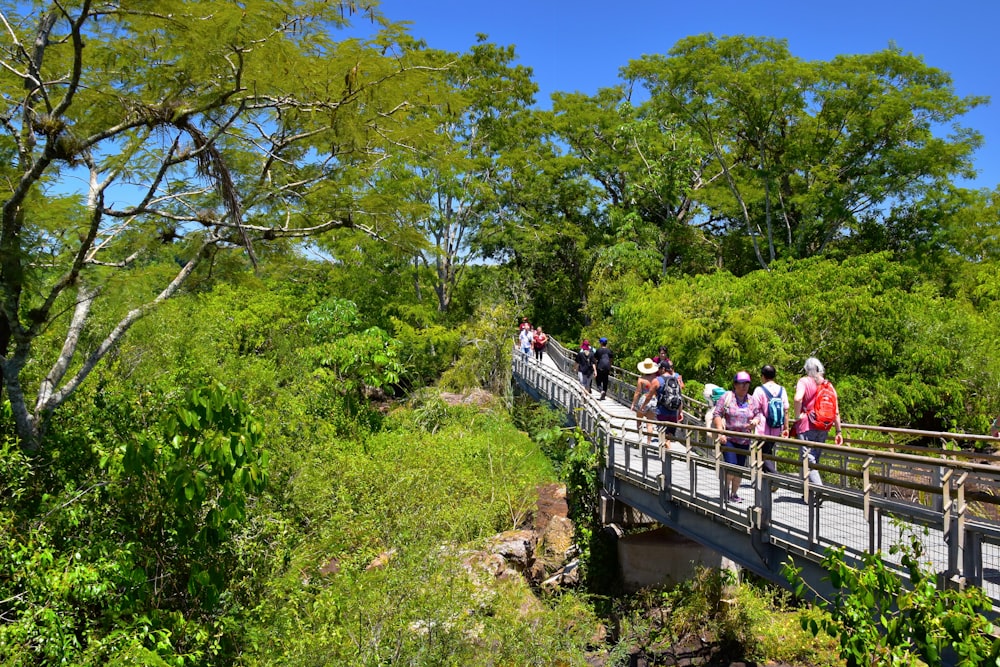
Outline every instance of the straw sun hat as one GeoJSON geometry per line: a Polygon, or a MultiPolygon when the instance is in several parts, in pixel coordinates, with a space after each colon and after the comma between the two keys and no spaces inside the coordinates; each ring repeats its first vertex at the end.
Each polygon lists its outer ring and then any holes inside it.
{"type": "Polygon", "coordinates": [[[651,358],[647,358],[638,364],[637,368],[641,374],[648,374],[655,373],[658,368],[657,364],[650,359],[651,358]]]}

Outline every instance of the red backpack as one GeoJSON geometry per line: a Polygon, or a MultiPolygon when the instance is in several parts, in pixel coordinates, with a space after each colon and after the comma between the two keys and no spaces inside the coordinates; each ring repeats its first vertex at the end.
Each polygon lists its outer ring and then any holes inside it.
{"type": "Polygon", "coordinates": [[[815,429],[827,431],[834,425],[838,411],[837,396],[831,383],[824,379],[817,386],[808,417],[810,423],[815,429]]]}

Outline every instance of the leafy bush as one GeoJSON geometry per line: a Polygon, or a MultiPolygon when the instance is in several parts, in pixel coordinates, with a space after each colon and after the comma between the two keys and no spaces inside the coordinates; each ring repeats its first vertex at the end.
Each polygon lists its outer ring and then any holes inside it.
{"type": "MultiPolygon", "coordinates": [[[[981,589],[973,587],[962,590],[938,588],[936,575],[922,559],[923,548],[920,536],[911,532],[904,541],[891,547],[889,552],[901,555],[901,560],[909,575],[909,584],[905,586],[899,576],[888,568],[880,554],[863,554],[861,563],[856,566],[847,563],[844,547],[828,549],[822,564],[834,589],[833,597],[828,600],[816,595],[820,607],[826,615],[802,614],[801,625],[815,636],[823,632],[839,640],[840,654],[849,667],[903,665],[917,664],[917,659],[929,667],[951,664],[966,667],[1000,663],[1000,641],[992,636],[993,626],[982,614],[991,610],[990,602],[981,589]],[[947,657],[948,651],[956,656],[952,661],[947,657]]],[[[786,575],[801,596],[806,585],[794,564],[786,564],[786,575]]]]}
{"type": "Polygon", "coordinates": [[[590,300],[594,329],[615,340],[620,365],[630,368],[666,340],[674,363],[686,378],[726,386],[737,369],[756,371],[766,363],[778,368],[778,381],[792,387],[807,356],[819,356],[838,390],[845,421],[933,429],[964,429],[983,433],[986,415],[995,412],[1000,400],[997,378],[1000,370],[993,351],[996,328],[1000,325],[995,312],[983,302],[943,295],[933,276],[928,276],[881,253],[847,258],[842,261],[817,259],[775,263],[770,271],[757,271],[738,278],[725,272],[666,280],[656,288],[629,275],[596,285],[590,300]]]}
{"type": "Polygon", "coordinates": [[[469,573],[466,552],[497,532],[520,525],[533,504],[537,486],[552,479],[552,468],[531,441],[512,426],[504,413],[472,406],[450,407],[425,395],[411,408],[399,408],[385,421],[384,430],[361,437],[314,443],[286,491],[306,529],[283,574],[272,581],[252,629],[255,648],[243,656],[244,664],[475,664],[486,650],[500,664],[583,664],[584,649],[596,625],[592,613],[572,594],[545,602],[537,601],[522,580],[494,581],[492,575],[480,581],[469,573]],[[369,567],[377,558],[383,565],[369,567]]]}

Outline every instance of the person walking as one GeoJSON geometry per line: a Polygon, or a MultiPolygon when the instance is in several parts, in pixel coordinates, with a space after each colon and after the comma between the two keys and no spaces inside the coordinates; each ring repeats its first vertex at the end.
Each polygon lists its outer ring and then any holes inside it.
{"type": "Polygon", "coordinates": [[[640,420],[652,420],[656,418],[656,407],[657,403],[654,390],[651,394],[651,389],[655,389],[657,383],[656,378],[659,366],[648,357],[637,365],[640,375],[637,381],[636,389],[631,404],[630,409],[637,414],[637,429],[640,433],[639,439],[644,431],[648,444],[652,444],[653,426],[649,423],[640,420]],[[654,397],[649,398],[650,394],[654,397]]]}
{"type": "Polygon", "coordinates": [[[646,403],[655,398],[656,402],[656,420],[661,423],[658,430],[661,445],[666,443],[666,436],[673,437],[676,433],[677,424],[683,420],[683,380],[680,374],[676,373],[670,360],[666,359],[660,362],[658,366],[659,375],[655,379],[655,383],[646,394],[646,403]]]}
{"type": "Polygon", "coordinates": [[[602,336],[599,340],[600,347],[594,353],[596,364],[596,382],[598,390],[601,392],[599,398],[601,400],[605,399],[609,383],[609,378],[613,363],[613,352],[608,346],[608,339],[602,336]]]}
{"type": "Polygon", "coordinates": [[[536,362],[541,363],[548,340],[547,336],[543,331],[542,327],[538,326],[535,330],[532,343],[536,362]]]}
{"type": "MultiPolygon", "coordinates": [[[[841,445],[843,441],[838,399],[835,388],[825,377],[825,367],[816,357],[809,357],[804,364],[805,375],[798,380],[794,400],[795,427],[798,439],[812,443],[826,443],[830,428],[835,428],[835,444],[841,445]]],[[[803,444],[800,448],[800,459],[808,459],[810,466],[817,465],[823,450],[803,444]]],[[[822,487],[823,482],[818,470],[812,469],[809,474],[809,482],[822,487]]]]}
{"type": "MultiPolygon", "coordinates": [[[[776,369],[769,364],[762,367],[761,372],[762,384],[755,388],[752,397],[757,403],[761,418],[756,429],[757,435],[789,437],[789,411],[790,406],[787,393],[784,388],[776,382],[776,369]]],[[[763,439],[761,445],[763,454],[773,456],[775,449],[775,444],[772,440],[763,439]]],[[[772,459],[765,458],[763,462],[763,471],[773,474],[777,472],[776,464],[772,459]]]]}
{"type": "Polygon", "coordinates": [[[526,361],[530,358],[534,334],[530,328],[521,326],[519,333],[519,344],[524,357],[526,361]]]}
{"type": "Polygon", "coordinates": [[[590,346],[589,340],[584,339],[576,355],[576,367],[580,384],[590,394],[594,374],[596,366],[594,352],[590,346]]]}
{"type": "MultiPolygon", "coordinates": [[[[749,395],[751,380],[749,373],[745,371],[739,371],[734,377],[732,390],[725,393],[716,405],[714,412],[714,428],[747,433],[753,433],[761,419],[758,405],[749,395]]],[[[726,463],[734,466],[745,467],[750,445],[750,438],[741,436],[728,436],[723,434],[718,436],[717,440],[720,444],[740,451],[724,451],[723,458],[726,463]]],[[[738,493],[742,475],[726,471],[726,478],[729,489],[729,501],[735,503],[743,502],[738,493]]]]}
{"type": "Polygon", "coordinates": [[[707,410],[704,417],[704,424],[707,429],[713,427],[715,407],[719,400],[725,394],[727,390],[712,383],[707,383],[703,389],[703,396],[708,406],[707,410]]]}

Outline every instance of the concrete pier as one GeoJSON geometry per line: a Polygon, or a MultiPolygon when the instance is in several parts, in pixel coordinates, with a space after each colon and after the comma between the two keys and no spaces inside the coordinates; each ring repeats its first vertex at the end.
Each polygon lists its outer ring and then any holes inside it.
{"type": "Polygon", "coordinates": [[[661,527],[645,532],[626,536],[617,541],[617,550],[623,585],[626,591],[633,592],[644,588],[657,587],[669,588],[692,577],[699,566],[714,568],[738,569],[732,561],[713,551],[665,527],[661,527]]]}

